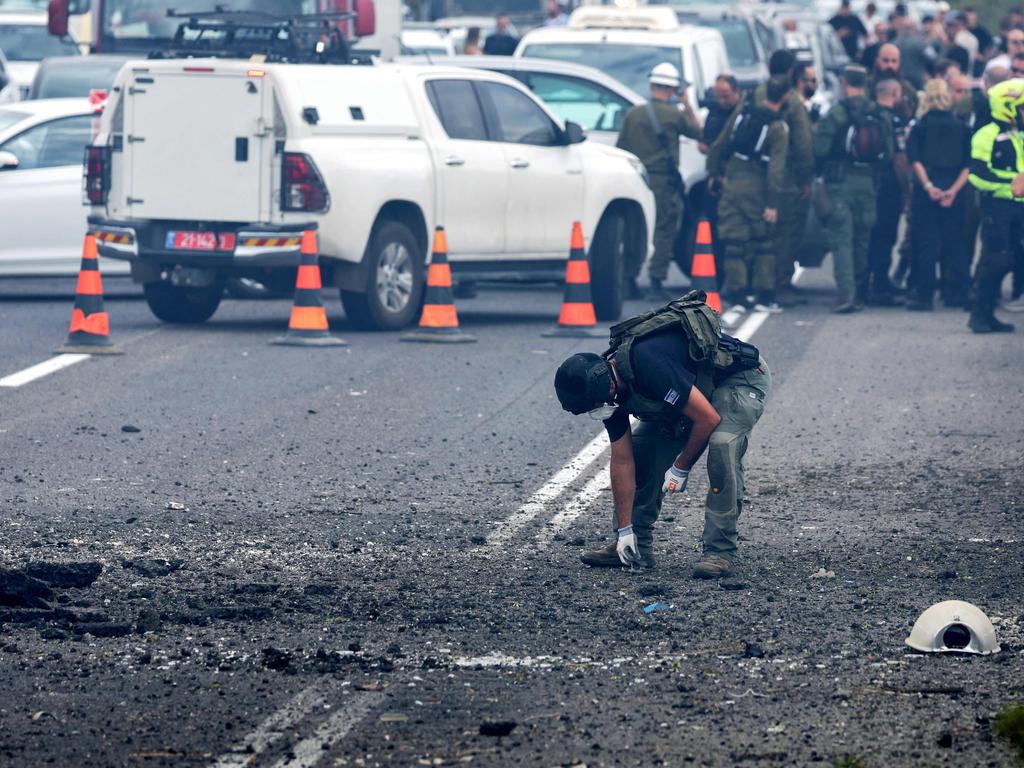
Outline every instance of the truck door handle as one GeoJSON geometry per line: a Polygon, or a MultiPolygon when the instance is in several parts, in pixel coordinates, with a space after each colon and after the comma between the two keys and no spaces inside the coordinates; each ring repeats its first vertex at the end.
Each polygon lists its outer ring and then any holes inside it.
{"type": "Polygon", "coordinates": [[[465,160],[457,156],[451,155],[446,157],[444,161],[447,166],[461,166],[465,164],[465,160]]]}
{"type": "Polygon", "coordinates": [[[510,161],[510,166],[515,169],[524,169],[529,167],[529,162],[522,159],[517,158],[510,161]]]}

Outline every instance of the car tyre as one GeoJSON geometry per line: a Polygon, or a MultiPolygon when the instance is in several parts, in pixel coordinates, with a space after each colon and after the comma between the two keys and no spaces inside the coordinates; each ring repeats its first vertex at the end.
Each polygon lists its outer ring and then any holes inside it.
{"type": "Polygon", "coordinates": [[[204,322],[214,315],[224,294],[224,283],[220,280],[207,287],[200,288],[175,286],[167,281],[143,283],[143,290],[145,298],[151,310],[156,317],[164,322],[178,324],[196,324],[204,322]]]}
{"type": "Polygon", "coordinates": [[[346,314],[355,327],[362,330],[400,330],[414,321],[420,311],[424,287],[424,257],[420,246],[410,229],[400,222],[388,221],[376,228],[365,258],[365,290],[360,293],[341,289],[340,294],[346,314]]]}
{"type": "Polygon", "coordinates": [[[616,213],[609,213],[603,217],[596,231],[591,249],[591,284],[594,307],[597,319],[603,321],[614,321],[619,319],[621,315],[625,290],[625,268],[627,244],[627,224],[623,215],[616,213]]]}

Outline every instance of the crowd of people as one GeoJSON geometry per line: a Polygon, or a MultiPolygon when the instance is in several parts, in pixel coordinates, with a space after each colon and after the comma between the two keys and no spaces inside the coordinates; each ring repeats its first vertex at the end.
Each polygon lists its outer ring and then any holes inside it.
{"type": "MultiPolygon", "coordinates": [[[[853,61],[842,73],[841,95],[823,116],[811,105],[818,86],[818,72],[786,50],[776,50],[769,62],[770,81],[745,95],[731,75],[719,76],[704,126],[689,125],[694,112],[682,95],[678,120],[652,122],[646,136],[621,135],[619,145],[645,158],[661,211],[675,211],[659,198],[679,192],[666,181],[653,136],[665,130],[671,140],[700,131],[701,150],[707,155],[709,193],[703,212],[712,222],[723,297],[728,304],[775,312],[802,300],[791,278],[809,226],[820,232],[832,254],[837,296],[833,311],[844,315],[871,306],[904,306],[911,311],[930,311],[940,304],[970,310],[969,328],[978,333],[1013,331],[1013,326],[995,317],[1005,276],[1012,271],[1011,293],[1002,306],[1010,312],[1024,311],[1024,137],[1024,12],[1009,14],[997,37],[988,33],[971,10],[952,15],[939,3],[939,17],[913,21],[901,5],[884,22],[869,3],[865,20],[853,14],[846,0],[831,21],[853,61]]],[[[659,222],[652,265],[667,264],[665,232],[678,226],[659,222]]],[[[669,94],[652,76],[652,104],[683,94],[685,83],[669,94]]],[[[662,298],[661,275],[648,268],[656,279],[651,298],[662,298]]]]}

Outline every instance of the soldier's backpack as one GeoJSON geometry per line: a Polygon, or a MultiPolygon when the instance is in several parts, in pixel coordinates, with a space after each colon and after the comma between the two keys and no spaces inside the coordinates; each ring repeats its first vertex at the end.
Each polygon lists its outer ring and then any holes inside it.
{"type": "Polygon", "coordinates": [[[746,98],[742,109],[733,125],[729,140],[730,155],[735,155],[745,160],[759,160],[765,162],[769,160],[766,144],[771,122],[779,117],[777,113],[755,103],[753,95],[749,94],[746,98]]]}
{"type": "MultiPolygon", "coordinates": [[[[693,291],[662,306],[621,322],[610,329],[610,345],[603,358],[616,353],[616,372],[627,385],[629,396],[624,404],[629,412],[641,419],[667,419],[678,420],[678,409],[665,402],[646,398],[637,391],[631,357],[631,347],[637,340],[661,333],[676,331],[687,336],[690,359],[697,365],[696,386],[710,401],[714,387],[713,376],[715,369],[728,370],[736,366],[738,352],[731,347],[719,345],[722,339],[719,317],[706,303],[706,294],[702,291],[693,291]]],[[[754,367],[758,356],[757,350],[750,345],[744,345],[753,351],[754,367]]]]}
{"type": "Polygon", "coordinates": [[[872,165],[886,159],[883,117],[870,103],[854,107],[847,99],[843,103],[849,117],[849,125],[845,137],[845,153],[851,162],[861,165],[872,165]]]}

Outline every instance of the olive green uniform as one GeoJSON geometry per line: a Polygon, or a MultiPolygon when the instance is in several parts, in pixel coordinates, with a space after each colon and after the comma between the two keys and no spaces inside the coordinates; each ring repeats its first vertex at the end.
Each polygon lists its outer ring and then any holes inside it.
{"type": "MultiPolygon", "coordinates": [[[[906,107],[900,113],[904,115],[915,116],[917,112],[919,101],[918,93],[914,85],[909,81],[904,78],[897,78],[901,84],[903,101],[906,107]]],[[[883,79],[872,76],[869,80],[867,94],[870,100],[874,101],[876,96],[876,91],[875,86],[877,79],[883,79]]]]}
{"type": "MultiPolygon", "coordinates": [[[[848,109],[864,109],[870,105],[865,96],[854,96],[840,102],[831,108],[818,125],[813,142],[815,159],[823,171],[832,211],[823,221],[833,258],[834,277],[837,284],[840,303],[846,304],[855,302],[857,284],[867,278],[870,235],[876,220],[876,166],[855,163],[845,154],[845,139],[851,123],[848,109]]],[[[891,158],[893,151],[891,120],[880,119],[887,157],[891,158]]]]}
{"type": "Polygon", "coordinates": [[[725,183],[719,206],[718,232],[724,246],[725,291],[729,294],[745,294],[751,271],[754,291],[761,293],[774,293],[776,281],[774,247],[772,227],[764,220],[765,208],[779,208],[784,183],[788,143],[787,123],[780,119],[771,120],[760,158],[744,158],[731,151],[731,138],[734,125],[744,108],[742,103],[733,113],[709,151],[707,165],[709,177],[724,177],[725,183]]]}
{"type": "MultiPolygon", "coordinates": [[[[709,485],[705,506],[705,521],[702,538],[704,553],[734,559],[737,548],[737,521],[741,512],[745,489],[745,456],[751,431],[761,416],[773,384],[769,369],[762,357],[759,368],[740,371],[716,380],[710,401],[722,419],[708,441],[707,466],[709,485]]],[[[662,489],[665,474],[687,442],[688,428],[654,421],[642,421],[632,432],[632,443],[636,472],[636,488],[632,513],[632,524],[640,549],[647,552],[653,547],[653,529],[660,513],[664,496],[662,489]]],[[[617,527],[617,517],[613,514],[612,527],[617,527]]]]}
{"type": "MultiPolygon", "coordinates": [[[[656,219],[653,239],[654,249],[648,268],[650,278],[665,280],[674,254],[674,246],[682,215],[682,187],[678,170],[679,160],[679,138],[683,136],[694,139],[700,139],[702,129],[675,105],[655,99],[650,102],[654,108],[655,115],[665,134],[669,150],[667,154],[650,119],[647,104],[634,107],[625,115],[616,146],[637,156],[647,170],[656,205],[656,219]]],[[[640,258],[627,265],[627,276],[636,278],[643,264],[643,254],[639,254],[640,258]]]]}
{"type": "MultiPolygon", "coordinates": [[[[780,114],[788,129],[788,145],[783,183],[779,196],[778,219],[774,231],[775,263],[775,290],[780,291],[788,287],[793,277],[794,267],[804,235],[810,202],[810,197],[802,192],[810,186],[813,173],[812,125],[806,108],[797,91],[790,91],[780,114]]],[[[763,104],[766,99],[767,85],[761,84],[755,90],[756,103],[763,104]]]]}

